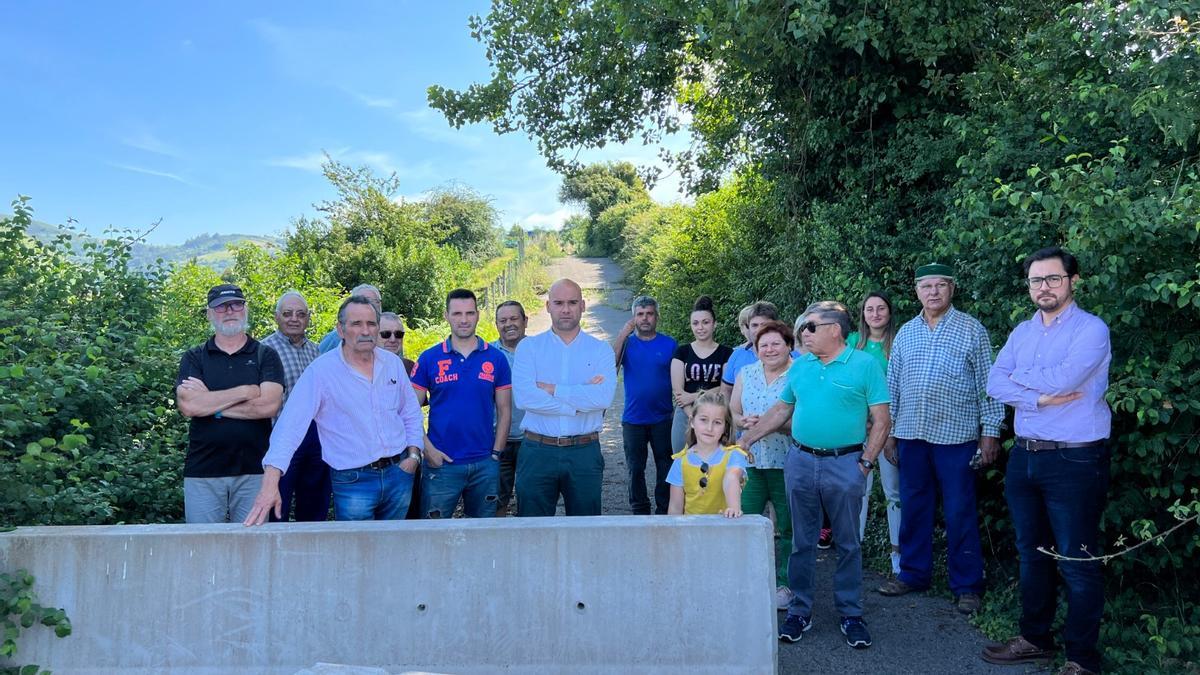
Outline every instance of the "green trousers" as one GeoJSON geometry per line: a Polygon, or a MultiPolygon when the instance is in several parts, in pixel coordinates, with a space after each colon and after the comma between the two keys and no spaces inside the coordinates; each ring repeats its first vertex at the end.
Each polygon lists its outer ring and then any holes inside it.
{"type": "Polygon", "coordinates": [[[741,501],[743,513],[762,515],[768,501],[775,507],[775,544],[776,580],[777,586],[788,586],[788,562],[792,549],[792,525],[785,486],[783,469],[764,469],[748,468],[747,473],[747,480],[742,492],[741,501]]]}

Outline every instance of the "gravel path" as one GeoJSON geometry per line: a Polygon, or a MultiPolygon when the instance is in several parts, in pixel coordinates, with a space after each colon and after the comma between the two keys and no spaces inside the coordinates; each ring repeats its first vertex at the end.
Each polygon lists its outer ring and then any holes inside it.
{"type": "MultiPolygon", "coordinates": [[[[864,581],[864,609],[875,646],[867,650],[853,650],[844,644],[833,608],[831,581],[835,562],[833,554],[822,551],[818,558],[817,587],[814,610],[814,628],[797,644],[780,643],[778,664],[780,673],[882,674],[919,673],[1005,674],[1020,675],[1037,669],[990,666],[976,656],[988,641],[963,617],[955,612],[948,598],[928,595],[885,598],[873,592],[883,578],[868,572],[864,581]]],[[[556,260],[547,270],[551,279],[570,277],[583,287],[587,306],[582,323],[584,331],[610,342],[630,316],[628,306],[632,294],[621,285],[623,270],[610,260],[568,257],[556,260]]],[[[623,387],[618,386],[614,402],[605,419],[601,442],[606,464],[603,491],[603,513],[607,515],[629,515],[620,419],[623,402],[623,387]]],[[[530,314],[529,334],[549,329],[549,319],[543,307],[530,314]]]]}

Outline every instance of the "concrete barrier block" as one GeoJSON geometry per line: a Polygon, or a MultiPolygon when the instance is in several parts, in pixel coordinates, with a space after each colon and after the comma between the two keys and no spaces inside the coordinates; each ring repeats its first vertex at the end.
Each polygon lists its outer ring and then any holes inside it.
{"type": "Polygon", "coordinates": [[[393,672],[492,673],[774,673],[777,649],[772,530],[766,518],[673,517],[667,516],[272,524],[248,529],[238,525],[170,525],[22,528],[0,535],[0,570],[28,569],[37,579],[35,589],[44,605],[65,608],[75,631],[63,640],[41,627],[30,628],[19,643],[18,662],[37,663],[58,673],[294,673],[319,663],[351,664],[393,672]]]}

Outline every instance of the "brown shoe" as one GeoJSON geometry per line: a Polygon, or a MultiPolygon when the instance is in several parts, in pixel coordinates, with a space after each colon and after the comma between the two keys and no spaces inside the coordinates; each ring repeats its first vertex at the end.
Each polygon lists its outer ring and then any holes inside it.
{"type": "Polygon", "coordinates": [[[1026,663],[1045,663],[1053,659],[1056,651],[1043,649],[1034,645],[1021,636],[1017,636],[1001,644],[994,644],[984,648],[980,657],[987,662],[999,665],[1010,665],[1026,663]]]}
{"type": "Polygon", "coordinates": [[[1072,661],[1067,661],[1062,668],[1058,671],[1058,675],[1096,675],[1098,674],[1084,668],[1077,663],[1072,661]]]}
{"type": "Polygon", "coordinates": [[[968,616],[980,610],[981,604],[981,599],[977,594],[971,593],[963,593],[956,598],[955,605],[957,611],[968,616]]]}
{"type": "Polygon", "coordinates": [[[897,578],[891,578],[886,580],[877,588],[877,592],[885,596],[901,596],[913,592],[924,590],[913,587],[897,578]]]}

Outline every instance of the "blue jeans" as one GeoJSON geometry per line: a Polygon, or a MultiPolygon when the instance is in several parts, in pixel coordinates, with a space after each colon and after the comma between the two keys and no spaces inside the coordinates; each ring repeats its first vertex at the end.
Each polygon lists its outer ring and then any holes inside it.
{"type": "Polygon", "coordinates": [[[366,520],[396,520],[403,519],[409,507],[413,484],[413,476],[394,464],[383,469],[360,468],[330,471],[335,517],[338,521],[366,520]]]}
{"type": "Polygon", "coordinates": [[[1038,546],[1069,557],[1100,555],[1098,536],[1099,522],[1106,503],[1110,458],[1107,446],[1031,452],[1014,446],[1007,464],[1005,492],[1016,532],[1020,566],[1022,613],[1020,624],[1021,635],[1034,644],[1044,648],[1053,647],[1052,624],[1056,615],[1059,577],[1060,572],[1067,589],[1068,610],[1063,632],[1067,658],[1094,672],[1100,672],[1101,658],[1097,646],[1104,605],[1103,565],[1098,561],[1057,561],[1038,551],[1038,546]]]}
{"type": "Polygon", "coordinates": [[[631,512],[636,515],[647,515],[652,512],[646,485],[646,470],[649,456],[652,451],[655,468],[654,512],[661,515],[667,513],[670,499],[670,485],[665,481],[673,462],[670,436],[672,422],[670,418],[654,424],[642,424],[622,423],[623,440],[629,483],[629,501],[631,512]]]}
{"type": "Polygon", "coordinates": [[[977,513],[974,470],[970,468],[970,461],[978,446],[977,441],[951,445],[934,444],[921,440],[898,439],[901,518],[899,537],[901,559],[899,579],[913,588],[926,589],[931,585],[933,565],[933,535],[938,495],[941,494],[947,537],[947,564],[951,590],[956,596],[966,593],[980,594],[983,589],[983,565],[977,513]]]}
{"type": "MultiPolygon", "coordinates": [[[[291,519],[293,498],[295,503],[294,520],[300,522],[327,521],[331,501],[330,468],[322,459],[320,442],[315,423],[311,423],[307,433],[293,457],[288,469],[280,479],[279,489],[283,505],[284,520],[291,519]]],[[[276,520],[272,513],[271,520],[276,520]]]]}
{"type": "Polygon", "coordinates": [[[494,517],[497,510],[500,471],[499,462],[488,457],[468,464],[446,462],[434,469],[427,464],[422,468],[422,509],[424,517],[431,519],[452,517],[460,498],[463,502],[465,516],[470,517],[494,517]]]}
{"type": "Polygon", "coordinates": [[[859,533],[859,520],[866,479],[857,462],[862,452],[856,452],[836,457],[817,457],[792,446],[785,459],[784,478],[791,516],[793,545],[788,562],[788,586],[795,595],[788,608],[788,614],[811,618],[813,598],[817,541],[822,522],[822,511],[828,515],[837,552],[837,563],[833,580],[835,608],[841,616],[862,617],[862,556],[859,533]]]}

